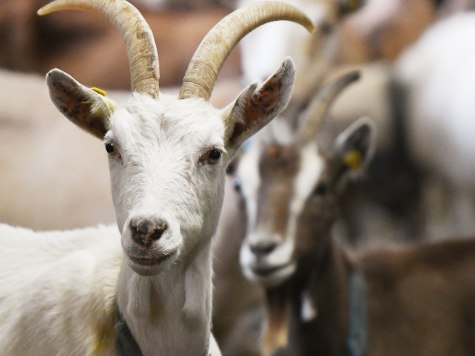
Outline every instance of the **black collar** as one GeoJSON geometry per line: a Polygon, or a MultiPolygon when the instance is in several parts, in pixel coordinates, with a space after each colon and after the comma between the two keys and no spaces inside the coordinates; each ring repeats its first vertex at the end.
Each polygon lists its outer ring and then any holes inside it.
{"type": "MultiPolygon", "coordinates": [[[[126,321],[123,317],[122,312],[118,311],[117,321],[115,326],[117,334],[117,339],[116,343],[118,351],[118,356],[144,356],[139,346],[133,336],[128,326],[126,321]]],[[[209,345],[203,355],[206,356],[211,356],[208,350],[209,345]]]]}
{"type": "Polygon", "coordinates": [[[115,326],[117,334],[117,339],[116,343],[119,356],[143,356],[142,352],[139,346],[133,336],[123,316],[119,310],[116,326],[115,326]]]}

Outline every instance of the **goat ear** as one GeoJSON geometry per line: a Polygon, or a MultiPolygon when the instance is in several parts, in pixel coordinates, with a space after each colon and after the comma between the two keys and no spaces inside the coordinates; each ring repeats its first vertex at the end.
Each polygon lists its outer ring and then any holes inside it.
{"type": "Polygon", "coordinates": [[[344,176],[354,177],[361,173],[370,161],[373,155],[375,143],[375,126],[372,120],[364,116],[351,124],[348,128],[338,135],[335,144],[334,166],[336,167],[335,171],[336,177],[333,178],[337,181],[341,181],[344,176]]]}
{"type": "Polygon", "coordinates": [[[253,84],[243,91],[233,103],[224,110],[223,118],[225,126],[225,142],[228,149],[236,150],[246,139],[253,135],[285,109],[289,101],[293,85],[295,74],[295,66],[293,61],[287,57],[283,62],[278,70],[272,75],[261,85],[253,84]]]}
{"type": "Polygon", "coordinates": [[[350,15],[358,10],[365,5],[367,1],[365,0],[338,0],[338,3],[337,3],[339,15],[343,17],[344,16],[350,15]]]}
{"type": "Polygon", "coordinates": [[[109,123],[109,119],[113,112],[115,107],[114,102],[104,96],[105,92],[95,89],[88,88],[81,84],[68,74],[58,69],[54,69],[47,73],[47,82],[52,101],[63,115],[75,124],[98,138],[102,139],[108,130],[109,123]]]}

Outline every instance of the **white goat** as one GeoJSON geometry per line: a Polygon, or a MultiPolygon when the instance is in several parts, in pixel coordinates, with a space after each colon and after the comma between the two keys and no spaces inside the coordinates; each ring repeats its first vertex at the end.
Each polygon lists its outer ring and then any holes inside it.
{"type": "Polygon", "coordinates": [[[401,57],[396,65],[396,76],[406,94],[407,133],[410,152],[431,177],[441,181],[443,185],[449,186],[450,193],[454,198],[447,211],[437,212],[441,201],[431,202],[426,206],[430,214],[436,216],[427,226],[432,229],[431,234],[438,237],[448,234],[471,234],[474,228],[473,219],[475,212],[474,192],[475,158],[475,105],[472,97],[475,90],[475,71],[472,64],[475,59],[475,51],[469,44],[475,40],[475,12],[456,15],[440,22],[431,28],[401,57]]]}
{"type": "Polygon", "coordinates": [[[301,11],[285,3],[263,2],[232,13],[221,21],[205,38],[193,56],[185,76],[178,100],[159,94],[158,57],[150,29],[136,9],[123,0],[57,0],[38,11],[41,15],[64,9],[96,9],[108,17],[120,31],[127,48],[134,95],[127,105],[120,107],[94,90],[87,88],[62,71],[55,69],[46,75],[51,98],[61,112],[74,123],[104,141],[109,160],[113,200],[121,238],[122,252],[113,228],[63,233],[35,234],[29,231],[3,226],[2,242],[8,251],[0,272],[0,307],[2,318],[0,341],[2,352],[9,355],[96,354],[158,354],[201,355],[209,351],[220,354],[210,333],[211,303],[211,237],[215,231],[223,197],[224,173],[227,164],[243,141],[255,133],[285,108],[290,96],[295,70],[291,59],[285,60],[279,70],[260,86],[253,84],[243,91],[233,103],[223,110],[214,109],[208,103],[217,75],[228,53],[245,34],[263,23],[282,19],[294,21],[312,30],[312,23],[301,11]],[[24,256],[35,256],[36,263],[27,265],[24,256]],[[21,298],[26,291],[40,300],[21,298]],[[56,283],[55,277],[61,276],[65,283],[56,283]],[[118,318],[119,330],[113,329],[118,318]]]}

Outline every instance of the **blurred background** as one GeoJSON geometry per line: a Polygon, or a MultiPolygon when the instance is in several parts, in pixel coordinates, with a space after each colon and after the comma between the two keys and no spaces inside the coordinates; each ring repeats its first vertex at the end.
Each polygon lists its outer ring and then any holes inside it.
{"type": "MultiPolygon", "coordinates": [[[[291,56],[297,64],[297,78],[292,101],[302,107],[317,94],[322,85],[343,72],[356,68],[362,72],[361,80],[350,87],[338,98],[320,131],[322,146],[358,117],[369,116],[376,122],[378,137],[374,159],[366,174],[351,185],[341,209],[341,220],[334,232],[353,249],[389,242],[404,243],[418,240],[474,236],[475,230],[475,66],[475,0],[289,0],[305,11],[317,25],[317,31],[312,36],[295,24],[279,23],[265,25],[244,38],[225,63],[212,96],[212,103],[223,108],[250,82],[263,79],[278,67],[285,56],[291,56]]],[[[106,89],[113,98],[127,98],[130,79],[125,49],[116,31],[101,15],[71,11],[40,17],[35,13],[47,0],[1,0],[0,9],[0,222],[43,230],[74,228],[115,222],[109,188],[107,159],[101,142],[79,130],[62,117],[50,101],[44,79],[45,72],[57,67],[69,73],[86,85],[106,89]]],[[[225,355],[258,355],[255,345],[262,318],[261,292],[242,278],[238,262],[239,244],[245,233],[243,207],[230,175],[221,221],[216,238],[216,271],[215,332],[225,355]]],[[[247,0],[133,0],[155,33],[160,61],[160,88],[172,92],[177,91],[192,54],[207,31],[230,11],[255,1],[247,0]]]]}

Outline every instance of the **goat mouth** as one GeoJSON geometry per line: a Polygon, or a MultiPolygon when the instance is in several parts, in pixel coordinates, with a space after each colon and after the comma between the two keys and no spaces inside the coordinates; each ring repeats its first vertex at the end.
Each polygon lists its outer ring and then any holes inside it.
{"type": "Polygon", "coordinates": [[[280,284],[286,280],[294,273],[295,269],[295,264],[291,262],[285,264],[274,266],[255,266],[248,269],[248,273],[244,272],[248,278],[257,282],[261,283],[266,286],[275,286],[280,284]]]}
{"type": "Polygon", "coordinates": [[[169,259],[174,254],[170,253],[172,254],[165,254],[159,257],[140,257],[128,256],[130,260],[134,263],[138,265],[145,266],[152,266],[157,265],[169,259]]]}
{"type": "Polygon", "coordinates": [[[275,273],[291,266],[291,263],[286,263],[288,264],[284,264],[275,266],[260,266],[252,268],[253,273],[260,276],[264,277],[269,276],[275,273]]]}

